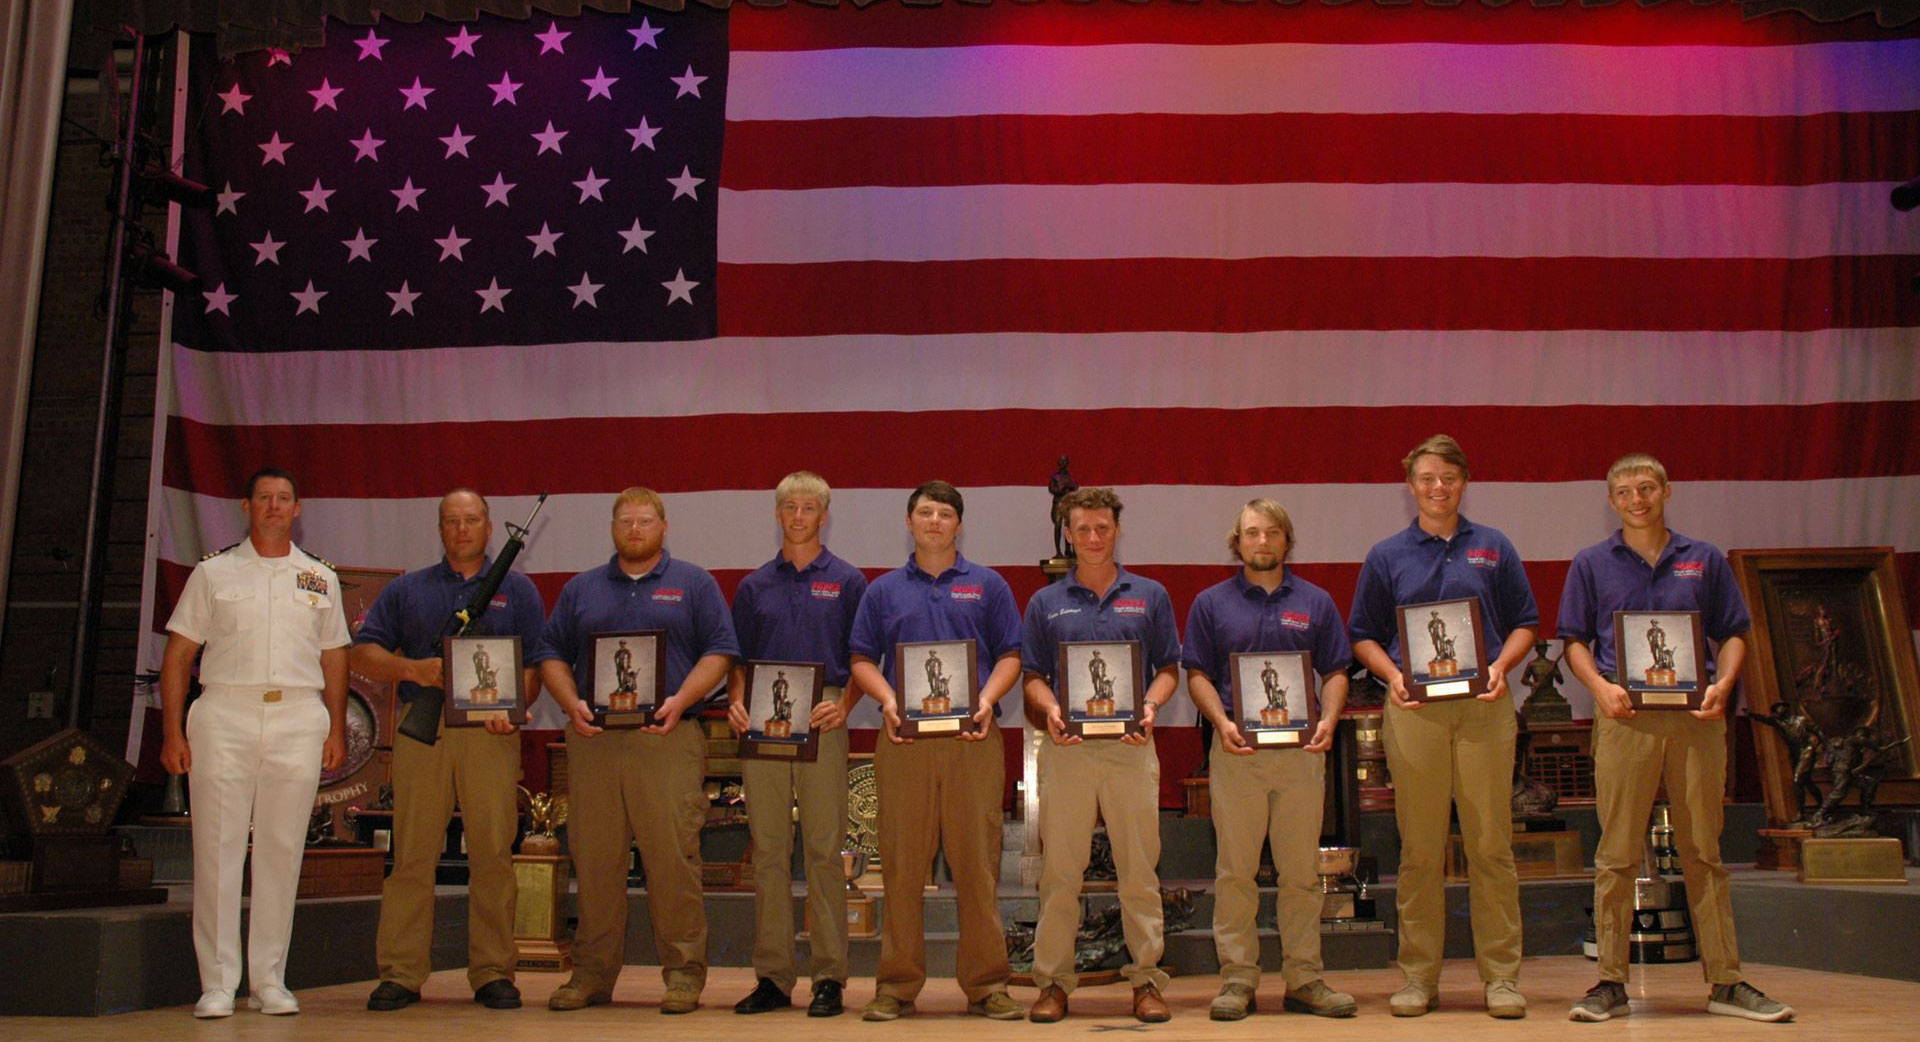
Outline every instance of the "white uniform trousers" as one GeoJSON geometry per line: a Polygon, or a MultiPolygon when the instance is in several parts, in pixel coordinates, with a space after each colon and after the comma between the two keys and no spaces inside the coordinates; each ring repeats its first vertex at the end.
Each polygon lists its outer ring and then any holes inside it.
{"type": "Polygon", "coordinates": [[[192,760],[189,774],[194,858],[193,932],[202,990],[236,990],[241,980],[241,898],[251,830],[252,870],[247,976],[253,994],[268,986],[283,986],[297,888],[309,820],[318,786],[322,749],[330,727],[330,717],[318,690],[210,685],[190,709],[186,726],[192,760]]]}

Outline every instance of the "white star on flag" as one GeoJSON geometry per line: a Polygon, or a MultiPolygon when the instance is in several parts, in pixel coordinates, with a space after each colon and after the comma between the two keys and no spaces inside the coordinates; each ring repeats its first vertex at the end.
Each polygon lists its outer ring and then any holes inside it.
{"type": "Polygon", "coordinates": [[[270,140],[259,145],[263,152],[262,167],[272,162],[285,166],[285,153],[295,142],[283,142],[276,130],[272,135],[270,140]]]}
{"type": "Polygon", "coordinates": [[[534,248],[531,256],[536,258],[544,253],[557,258],[556,245],[558,240],[564,233],[551,231],[547,223],[543,221],[540,232],[526,237],[534,248]]]}
{"type": "Polygon", "coordinates": [[[682,301],[691,305],[691,290],[701,283],[687,279],[683,269],[678,269],[675,279],[661,283],[669,292],[668,306],[677,301],[682,301]]]}
{"type": "Polygon", "coordinates": [[[403,111],[419,106],[423,111],[427,110],[427,96],[434,92],[436,88],[424,86],[418,75],[410,87],[398,88],[407,99],[403,107],[403,111]]]}
{"type": "Polygon", "coordinates": [[[597,67],[595,77],[580,80],[582,84],[588,87],[589,91],[586,100],[590,101],[597,97],[603,97],[610,101],[613,100],[610,89],[612,85],[618,81],[619,77],[608,77],[605,73],[603,67],[597,67]]]}
{"type": "Polygon", "coordinates": [[[616,231],[618,235],[624,240],[622,254],[636,250],[644,253],[648,252],[646,244],[647,239],[656,233],[651,230],[643,229],[637,217],[629,229],[616,231]]]}
{"type": "Polygon", "coordinates": [[[609,179],[597,177],[593,168],[590,167],[584,179],[571,182],[580,192],[579,203],[583,203],[590,198],[605,202],[601,189],[609,183],[609,179]]]}
{"type": "Polygon", "coordinates": [[[342,244],[349,249],[348,264],[357,259],[371,262],[370,248],[380,240],[367,237],[363,228],[357,228],[355,237],[347,240],[342,240],[342,244]]]}
{"type": "Polygon", "coordinates": [[[643,16],[642,26],[637,29],[630,29],[626,31],[634,38],[633,50],[637,51],[643,46],[658,50],[657,38],[662,31],[662,29],[651,26],[649,20],[643,16]]]}
{"type": "Polygon", "coordinates": [[[396,291],[385,291],[393,303],[390,315],[397,315],[403,311],[410,315],[414,314],[413,303],[422,295],[418,292],[411,290],[407,280],[403,280],[402,286],[396,291]]]}
{"type": "Polygon", "coordinates": [[[249,244],[256,252],[256,267],[266,263],[279,264],[278,252],[285,245],[285,241],[276,241],[269,230],[261,241],[249,244]]]}
{"type": "Polygon", "coordinates": [[[471,239],[458,236],[457,228],[451,226],[448,235],[443,238],[432,240],[443,249],[439,260],[444,261],[450,257],[454,259],[464,261],[462,249],[471,239]]]}
{"type": "Polygon", "coordinates": [[[567,287],[574,296],[572,307],[576,309],[583,304],[597,309],[597,292],[605,286],[591,282],[588,273],[583,272],[580,282],[576,285],[567,287]]]}
{"type": "Polygon", "coordinates": [[[359,48],[360,52],[356,61],[366,61],[369,57],[379,60],[384,60],[381,50],[389,41],[385,38],[378,37],[373,29],[369,28],[366,37],[353,41],[359,48]]]}
{"type": "Polygon", "coordinates": [[[322,107],[339,111],[336,102],[337,97],[343,92],[343,88],[332,87],[328,78],[324,77],[319,88],[307,91],[314,99],[313,111],[318,112],[322,107]]]}
{"type": "Polygon", "coordinates": [[[216,197],[217,201],[216,216],[223,213],[232,213],[237,215],[237,201],[245,197],[247,193],[234,191],[229,180],[216,197]]]}
{"type": "Polygon", "coordinates": [[[268,68],[282,64],[292,67],[292,54],[283,48],[268,48],[268,68]]]}
{"type": "Polygon", "coordinates": [[[327,201],[331,195],[335,194],[335,190],[325,189],[320,180],[316,177],[312,188],[298,192],[306,201],[306,206],[302,213],[311,212],[316,209],[324,212],[330,212],[327,201]]]}
{"type": "Polygon", "coordinates": [[[314,286],[313,281],[309,279],[304,290],[289,293],[300,304],[296,311],[296,316],[310,311],[317,315],[319,311],[319,302],[324,296],[328,295],[327,291],[317,290],[314,286]]]}
{"type": "Polygon", "coordinates": [[[497,204],[510,207],[508,193],[518,184],[505,182],[503,173],[497,173],[494,181],[490,184],[480,186],[487,196],[487,202],[483,205],[483,209],[497,204]]]}
{"type": "Polygon", "coordinates": [[[215,95],[223,102],[222,115],[232,113],[244,115],[244,106],[253,96],[242,91],[236,82],[227,92],[215,95]]]}
{"type": "Polygon", "coordinates": [[[473,45],[482,38],[482,34],[473,34],[469,32],[466,26],[462,25],[455,36],[445,37],[446,42],[452,45],[452,52],[449,59],[456,58],[462,54],[477,57],[473,45]]]}
{"type": "Polygon", "coordinates": [[[626,132],[634,139],[629,151],[636,151],[643,146],[651,150],[657,150],[654,144],[654,139],[662,128],[650,126],[647,120],[643,115],[637,127],[626,128],[626,132]]]}
{"type": "Polygon", "coordinates": [[[487,85],[494,92],[493,107],[503,103],[517,105],[517,91],[525,84],[512,81],[504,71],[500,82],[487,85]]]}
{"type": "Polygon", "coordinates": [[[687,96],[701,97],[698,86],[709,77],[701,75],[696,75],[689,64],[685,72],[681,76],[669,78],[678,88],[675,98],[687,96]]]}
{"type": "Polygon", "coordinates": [[[550,22],[549,28],[545,33],[535,34],[535,38],[541,41],[542,45],[539,55],[543,55],[552,52],[564,54],[564,40],[570,36],[572,32],[559,30],[556,22],[550,22]]]}
{"type": "Polygon", "coordinates": [[[388,191],[396,197],[396,212],[405,209],[410,209],[420,213],[418,202],[419,197],[424,194],[425,189],[415,187],[409,176],[401,188],[388,191]]]}
{"type": "Polygon", "coordinates": [[[504,298],[513,291],[509,288],[503,288],[498,285],[497,277],[490,278],[489,288],[474,291],[483,301],[479,312],[483,314],[489,310],[497,310],[504,314],[504,298]]]}
{"type": "Polygon", "coordinates": [[[562,154],[561,141],[569,132],[555,129],[551,120],[548,120],[544,131],[531,134],[540,144],[540,148],[536,151],[536,156],[543,154],[550,150],[558,154],[562,154]]]}
{"type": "Polygon", "coordinates": [[[237,295],[226,292],[224,281],[212,290],[205,292],[204,296],[206,301],[205,313],[210,314],[217,311],[230,317],[229,304],[238,299],[237,295]]]}
{"type": "Polygon", "coordinates": [[[378,163],[378,148],[385,143],[384,139],[374,138],[369,126],[365,131],[360,139],[348,141],[356,149],[355,164],[363,159],[370,159],[378,163]]]}
{"type": "Polygon", "coordinates": [[[442,159],[450,159],[453,155],[457,154],[471,158],[467,148],[468,144],[476,139],[476,135],[464,134],[457,122],[450,135],[438,139],[446,145],[446,152],[442,159]]]}
{"type": "Polygon", "coordinates": [[[691,175],[689,167],[683,166],[683,172],[677,177],[667,179],[675,188],[673,199],[684,197],[697,200],[697,195],[695,190],[705,179],[691,175]]]}

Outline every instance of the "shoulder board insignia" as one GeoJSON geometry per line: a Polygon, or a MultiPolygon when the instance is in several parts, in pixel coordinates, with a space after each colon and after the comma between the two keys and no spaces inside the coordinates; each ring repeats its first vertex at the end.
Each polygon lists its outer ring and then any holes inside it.
{"type": "Polygon", "coordinates": [[[199,560],[206,561],[232,550],[240,544],[237,542],[226,547],[205,553],[199,560]]]}
{"type": "Polygon", "coordinates": [[[325,558],[301,546],[301,552],[305,554],[314,561],[331,570],[338,571],[337,566],[325,558]]]}

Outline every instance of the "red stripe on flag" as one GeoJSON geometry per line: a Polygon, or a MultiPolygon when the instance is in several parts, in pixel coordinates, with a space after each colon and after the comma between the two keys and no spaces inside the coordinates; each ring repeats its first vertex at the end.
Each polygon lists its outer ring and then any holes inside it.
{"type": "Polygon", "coordinates": [[[970,451],[944,455],[941,472],[962,486],[1021,485],[1032,479],[1028,447],[1046,443],[1072,455],[1077,467],[1109,484],[1243,485],[1398,481],[1394,457],[1435,430],[1446,430],[1471,447],[1481,480],[1562,482],[1596,479],[1630,440],[1691,481],[1819,479],[1920,474],[1920,402],[1903,400],[1791,406],[1614,407],[1410,406],[1388,408],[1148,409],[731,414],[690,417],[597,417],[533,421],[414,424],[221,426],[180,418],[169,424],[164,480],[170,488],[227,497],[242,478],[269,460],[299,475],[304,495],[333,498],[431,498],[458,484],[482,485],[495,495],[605,492],[608,476],[630,468],[635,446],[646,446],[648,486],[669,493],[771,487],[797,466],[829,473],[844,487],[890,487],[899,483],[899,446],[926,442],[927,431],[966,431],[970,451]],[[1287,453],[1194,453],[1193,446],[1218,443],[1229,433],[1236,444],[1294,445],[1287,453]],[[1512,438],[1513,431],[1538,431],[1542,440],[1512,438]],[[388,465],[403,447],[410,465],[388,465]]]}
{"type": "Polygon", "coordinates": [[[1872,112],[1798,117],[1293,113],[1238,115],[1028,115],[729,122],[722,186],[738,190],[873,186],[906,187],[992,184],[1496,183],[1811,185],[1830,181],[1901,181],[1920,168],[1920,112],[1872,112]]]}
{"type": "Polygon", "coordinates": [[[1516,2],[1494,9],[1475,0],[1443,8],[1419,4],[1384,6],[1368,0],[1334,6],[1314,0],[1284,6],[1268,2],[1108,3],[1044,3],[983,10],[973,4],[949,2],[932,8],[913,5],[760,8],[737,6],[729,27],[734,50],[814,50],[849,46],[944,47],[1004,44],[1077,45],[1131,44],[1216,45],[1287,42],[1371,44],[1400,42],[1557,43],[1592,45],[1765,45],[1900,38],[1920,34],[1920,24],[1885,30],[1864,16],[1824,25],[1791,11],[1746,20],[1735,6],[1686,4],[1539,7],[1516,2]]]}
{"type": "Polygon", "coordinates": [[[1920,267],[1920,255],[1786,259],[1504,258],[1320,258],[940,261],[934,262],[845,262],[796,265],[720,264],[717,271],[720,336],[786,336],[1003,332],[1054,332],[1465,329],[1532,330],[1802,330],[1920,325],[1920,296],[1900,289],[1920,267]]]}

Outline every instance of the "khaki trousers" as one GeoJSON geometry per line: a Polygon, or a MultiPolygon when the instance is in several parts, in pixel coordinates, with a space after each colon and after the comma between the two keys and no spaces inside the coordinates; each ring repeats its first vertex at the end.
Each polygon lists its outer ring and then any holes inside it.
{"type": "Polygon", "coordinates": [[[1159,762],[1152,742],[1138,747],[1115,740],[1093,740],[1061,747],[1049,740],[1042,745],[1039,756],[1043,869],[1039,884],[1040,913],[1035,935],[1033,973],[1036,987],[1057,986],[1069,994],[1076,989],[1075,940],[1082,917],[1080,899],[1097,817],[1105,820],[1117,871],[1123,930],[1132,959],[1121,971],[1131,985],[1164,988],[1169,976],[1158,967],[1165,948],[1163,909],[1157,870],[1161,847],[1158,804],[1159,762]]]}
{"type": "Polygon", "coordinates": [[[1442,966],[1446,927],[1444,860],[1449,831],[1449,804],[1457,808],[1469,870],[1471,923],[1479,972],[1484,981],[1517,979],[1523,949],[1517,878],[1512,849],[1511,795],[1517,722],[1509,700],[1486,702],[1473,698],[1434,703],[1412,712],[1388,704],[1384,720],[1384,744],[1395,793],[1395,810],[1401,845],[1397,898],[1400,967],[1409,980],[1435,986],[1442,966]]]}
{"type": "Polygon", "coordinates": [[[1290,990],[1322,977],[1320,921],[1325,902],[1318,886],[1317,859],[1324,806],[1325,756],[1298,750],[1262,750],[1246,756],[1228,753],[1216,734],[1210,761],[1210,804],[1216,840],[1216,896],[1213,927],[1222,982],[1241,982],[1257,989],[1261,976],[1259,941],[1255,924],[1259,898],[1255,880],[1263,842],[1271,845],[1277,876],[1276,910],[1283,956],[1282,977],[1290,990]]]}
{"type": "Polygon", "coordinates": [[[430,746],[400,735],[395,742],[392,763],[394,810],[392,840],[393,867],[383,887],[376,951],[380,978],[418,992],[430,973],[435,901],[435,869],[444,847],[447,825],[457,804],[461,815],[470,872],[468,887],[468,983],[475,990],[496,979],[514,979],[516,954],[513,932],[517,890],[511,855],[518,822],[516,784],[521,776],[519,734],[493,735],[479,727],[442,727],[438,743],[430,746]]]}
{"type": "MultiPolygon", "coordinates": [[[[743,760],[742,765],[752,846],[757,919],[753,963],[756,976],[772,980],[783,992],[792,992],[796,981],[791,859],[794,838],[793,807],[798,803],[809,908],[812,914],[810,979],[845,982],[849,974],[847,950],[847,886],[841,851],[847,834],[847,786],[848,730],[843,726],[819,734],[817,760],[813,763],[743,760]]],[[[824,697],[838,700],[842,689],[827,688],[824,697]]]]}
{"type": "Polygon", "coordinates": [[[876,994],[911,1002],[926,981],[923,919],[925,888],[936,852],[943,851],[953,877],[959,925],[956,978],[970,1003],[1006,989],[1011,976],[997,894],[1002,835],[1001,805],[1005,769],[1003,744],[997,724],[978,742],[942,737],[895,745],[882,736],[876,750],[876,783],[879,791],[878,842],[885,895],[881,952],[876,974],[876,994]]]}
{"type": "Polygon", "coordinates": [[[1732,984],[1742,980],[1727,872],[1720,856],[1726,762],[1725,720],[1700,720],[1680,711],[1641,711],[1632,719],[1597,718],[1593,729],[1597,806],[1602,835],[1595,856],[1595,920],[1601,979],[1626,982],[1634,891],[1657,789],[1664,777],[1704,976],[1710,984],[1732,984]]]}
{"type": "Polygon", "coordinates": [[[566,737],[569,761],[569,843],[576,875],[579,920],[573,950],[574,980],[594,991],[611,991],[624,965],[628,901],[629,848],[637,842],[646,876],[646,889],[655,943],[665,984],[703,988],[707,969],[707,928],[700,871],[699,832],[705,818],[705,737],[695,720],[684,720],[665,736],[629,729],[607,730],[590,738],[570,731],[566,737]]]}

